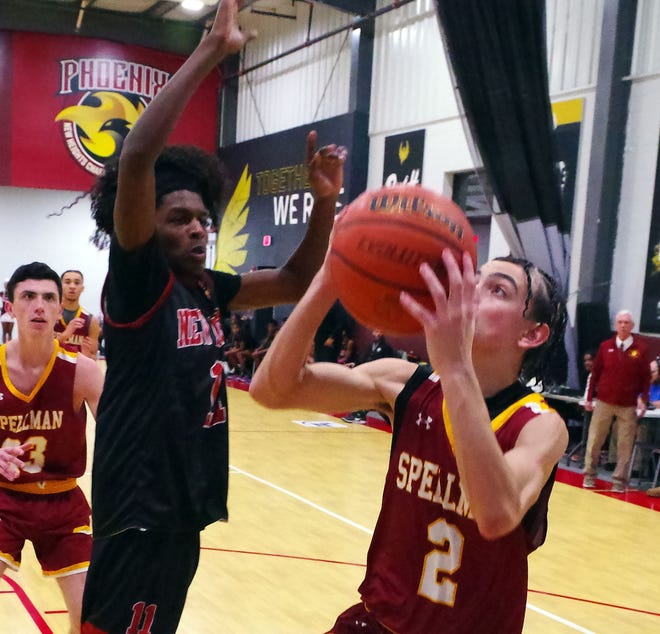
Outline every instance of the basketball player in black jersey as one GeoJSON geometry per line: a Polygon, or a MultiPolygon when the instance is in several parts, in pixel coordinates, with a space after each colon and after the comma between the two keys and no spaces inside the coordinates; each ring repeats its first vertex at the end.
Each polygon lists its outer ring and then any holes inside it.
{"type": "Polygon", "coordinates": [[[448,272],[448,295],[429,265],[419,268],[437,307],[428,311],[404,292],[400,302],[423,325],[430,366],[420,366],[401,359],[381,359],[350,368],[334,363],[306,364],[306,344],[338,295],[325,263],[273,342],[252,381],[249,392],[264,405],[277,408],[304,408],[327,412],[366,409],[382,410],[393,422],[392,448],[381,510],[368,555],[366,576],[359,590],[363,601],[338,617],[332,634],[424,634],[446,632],[513,633],[522,631],[527,591],[527,554],[544,542],[547,506],[557,463],[565,450],[568,438],[565,423],[539,395],[526,388],[524,376],[542,378],[547,354],[563,344],[565,308],[554,281],[527,261],[508,258],[489,261],[475,274],[470,256],[464,253],[462,274],[452,253],[447,248],[442,257],[448,272]]]}
{"type": "Polygon", "coordinates": [[[222,0],[211,31],[141,115],[126,138],[118,165],[108,166],[93,192],[93,212],[98,228],[98,242],[110,235],[109,269],[102,297],[108,373],[98,412],[92,480],[93,550],[83,603],[83,633],[175,632],[199,558],[199,532],[209,523],[227,519],[228,444],[226,386],[222,363],[223,321],[233,309],[257,308],[298,301],[323,259],[343,178],[344,148],[329,146],[316,151],[316,135],[309,134],[307,146],[308,175],[315,201],[304,240],[281,268],[233,275],[205,269],[207,233],[218,205],[220,181],[215,158],[193,147],[162,148],[193,91],[224,57],[238,52],[252,35],[239,30],[236,22],[237,0],[222,0]]]}

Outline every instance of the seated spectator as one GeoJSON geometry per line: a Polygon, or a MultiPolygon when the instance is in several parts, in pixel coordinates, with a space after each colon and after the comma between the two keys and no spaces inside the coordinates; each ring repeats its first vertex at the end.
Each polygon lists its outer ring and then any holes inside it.
{"type": "Polygon", "coordinates": [[[272,343],[278,330],[278,322],[272,318],[267,324],[267,330],[266,335],[257,348],[255,348],[251,355],[253,363],[253,372],[255,371],[272,343]]]}
{"type": "Polygon", "coordinates": [[[355,343],[347,329],[342,332],[342,339],[341,348],[336,362],[352,367],[355,365],[357,355],[356,352],[355,343]]]}
{"type": "Polygon", "coordinates": [[[651,381],[649,395],[649,404],[656,408],[660,408],[660,378],[658,358],[650,362],[651,381]]]}
{"type": "MultiPolygon", "coordinates": [[[[375,329],[372,332],[373,340],[364,357],[362,363],[365,363],[379,359],[390,357],[400,357],[399,353],[388,343],[382,331],[375,329]]],[[[346,422],[357,424],[362,424],[366,423],[367,410],[359,410],[341,418],[346,422]]]]}
{"type": "Polygon", "coordinates": [[[318,362],[337,362],[339,355],[342,341],[341,337],[341,333],[352,328],[353,320],[340,302],[336,301],[325,316],[315,334],[314,341],[314,359],[318,362]]]}
{"type": "Polygon", "coordinates": [[[224,351],[225,359],[229,367],[229,373],[244,376],[248,376],[248,363],[251,359],[251,356],[254,349],[254,343],[251,337],[241,325],[240,321],[233,321],[230,326],[230,334],[224,351]]]}
{"type": "MultiPolygon", "coordinates": [[[[651,382],[649,396],[649,404],[656,408],[660,408],[660,386],[659,363],[658,357],[654,360],[650,364],[651,372],[651,382]]],[[[651,497],[660,498],[660,485],[647,490],[647,495],[651,497]]]]}

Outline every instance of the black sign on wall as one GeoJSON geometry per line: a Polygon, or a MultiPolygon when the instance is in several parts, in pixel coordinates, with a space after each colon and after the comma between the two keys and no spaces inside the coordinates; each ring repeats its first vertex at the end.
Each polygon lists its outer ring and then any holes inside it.
{"type": "Polygon", "coordinates": [[[659,146],[658,160],[656,168],[656,175],[654,199],[653,203],[646,268],[646,273],[642,305],[640,330],[650,333],[660,333],[660,148],[659,146]]]}
{"type": "Polygon", "coordinates": [[[421,184],[424,153],[425,130],[418,130],[402,134],[385,137],[384,154],[383,185],[390,186],[400,183],[421,184]]]}
{"type": "Polygon", "coordinates": [[[344,186],[338,201],[338,211],[365,189],[368,157],[368,118],[360,113],[352,113],[271,135],[221,148],[218,153],[228,175],[226,190],[227,205],[220,219],[217,240],[215,269],[235,273],[263,267],[278,267],[285,263],[302,239],[306,231],[313,203],[313,196],[307,178],[306,155],[306,141],[309,131],[316,129],[319,147],[331,143],[347,146],[348,157],[344,167],[344,186]]]}

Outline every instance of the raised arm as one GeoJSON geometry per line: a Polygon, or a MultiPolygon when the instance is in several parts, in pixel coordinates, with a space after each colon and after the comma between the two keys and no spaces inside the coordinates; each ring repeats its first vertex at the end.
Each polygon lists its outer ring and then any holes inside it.
{"type": "Polygon", "coordinates": [[[343,146],[329,145],[316,150],[317,136],[313,130],[307,137],[307,161],[310,184],[314,195],[314,203],[304,238],[285,264],[277,269],[250,272],[243,275],[241,289],[231,303],[231,309],[255,308],[299,301],[304,292],[323,260],[334,221],[337,200],[343,184],[343,166],[347,153],[343,146]]]}
{"type": "Polygon", "coordinates": [[[154,165],[170,134],[193,93],[207,75],[227,56],[238,52],[254,34],[239,30],[236,20],[238,9],[238,0],[221,0],[211,31],[200,43],[183,65],[160,91],[135,123],[125,140],[120,157],[117,193],[114,214],[114,227],[119,243],[127,250],[135,249],[147,242],[155,231],[155,188],[154,165]]]}
{"type": "Polygon", "coordinates": [[[406,381],[413,373],[416,366],[400,359],[385,359],[362,365],[351,369],[336,363],[306,363],[310,343],[320,323],[336,299],[326,267],[323,266],[312,282],[308,290],[279,331],[253,378],[250,387],[250,393],[259,403],[272,408],[292,408],[299,407],[325,412],[352,411],[358,409],[375,409],[392,415],[394,401],[406,381]]]}
{"type": "MultiPolygon", "coordinates": [[[[508,364],[500,358],[490,376],[478,375],[473,363],[477,291],[477,282],[470,256],[463,257],[463,275],[459,270],[454,257],[446,250],[442,257],[449,274],[449,296],[429,266],[423,264],[420,270],[435,300],[436,311],[427,310],[403,293],[402,302],[424,326],[430,363],[441,378],[446,406],[454,435],[454,446],[460,477],[480,532],[486,539],[495,539],[505,535],[515,528],[538,497],[543,486],[565,450],[568,438],[564,421],[552,410],[539,415],[525,425],[513,449],[503,453],[491,428],[490,419],[483,394],[489,379],[502,381],[500,374],[508,364]]],[[[520,339],[522,346],[533,344],[520,339]]],[[[514,371],[510,383],[517,378],[514,371]]],[[[516,337],[509,335],[513,343],[516,337]]],[[[493,327],[487,323],[484,328],[493,327]]]]}

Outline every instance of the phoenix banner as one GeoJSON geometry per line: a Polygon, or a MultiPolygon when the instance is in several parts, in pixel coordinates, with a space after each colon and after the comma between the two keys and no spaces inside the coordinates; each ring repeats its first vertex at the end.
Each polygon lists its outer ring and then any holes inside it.
{"type": "MultiPolygon", "coordinates": [[[[0,76],[6,84],[3,93],[9,97],[9,143],[0,145],[0,161],[9,167],[0,173],[1,184],[23,187],[75,190],[87,190],[108,160],[118,155],[124,138],[144,109],[184,61],[182,57],[141,47],[80,37],[15,32],[2,34],[7,54],[0,57],[0,76]]],[[[217,109],[220,74],[211,74],[195,94],[168,142],[193,144],[215,152],[217,133],[217,109]]]]}

